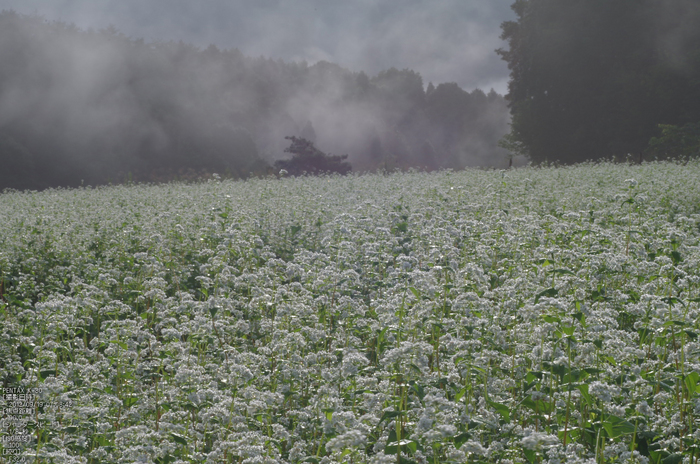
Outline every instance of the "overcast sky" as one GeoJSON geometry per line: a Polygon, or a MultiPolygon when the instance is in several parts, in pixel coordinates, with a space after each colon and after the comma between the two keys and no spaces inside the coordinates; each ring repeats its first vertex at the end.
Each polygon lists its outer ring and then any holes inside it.
{"type": "Polygon", "coordinates": [[[306,60],[310,65],[322,59],[333,62],[354,71],[364,71],[371,75],[391,67],[412,69],[422,75],[424,83],[456,82],[463,88],[470,91],[478,87],[487,92],[491,87],[503,95],[507,90],[508,71],[505,63],[493,51],[506,45],[499,39],[501,22],[515,18],[510,6],[514,0],[238,0],[0,0],[0,10],[12,9],[20,13],[38,13],[48,21],[57,20],[72,23],[83,29],[92,28],[99,29],[112,25],[128,36],[147,40],[181,40],[202,47],[214,44],[221,48],[237,48],[247,56],[262,56],[289,61],[306,60]]]}

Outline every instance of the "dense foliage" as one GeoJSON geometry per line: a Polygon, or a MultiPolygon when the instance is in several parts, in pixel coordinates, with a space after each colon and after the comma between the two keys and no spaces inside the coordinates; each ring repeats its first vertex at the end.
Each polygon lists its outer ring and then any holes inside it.
{"type": "Polygon", "coordinates": [[[700,163],[692,159],[688,164],[592,165],[564,168],[293,178],[11,193],[0,195],[0,378],[4,387],[36,387],[42,392],[25,425],[30,439],[20,450],[33,463],[183,463],[352,462],[356,463],[511,462],[697,462],[700,448],[700,163]]]}
{"type": "Polygon", "coordinates": [[[687,123],[681,127],[670,125],[660,125],[662,135],[651,139],[649,145],[648,151],[654,156],[660,159],[679,157],[689,158],[694,157],[700,157],[700,123],[687,123]]]}
{"type": "Polygon", "coordinates": [[[299,138],[292,136],[284,137],[292,142],[284,151],[293,155],[291,159],[285,160],[280,160],[275,163],[275,168],[286,174],[297,176],[302,175],[316,175],[325,173],[330,174],[334,173],[343,175],[351,172],[351,165],[346,160],[349,155],[330,155],[324,153],[314,146],[312,142],[304,138],[299,138]]]}
{"type": "Polygon", "coordinates": [[[222,176],[241,177],[267,172],[268,167],[283,156],[286,136],[304,136],[302,125],[312,123],[320,147],[335,153],[347,153],[355,170],[455,167],[471,165],[504,165],[505,153],[496,143],[508,129],[509,114],[504,98],[494,92],[466,91],[453,84],[429,85],[426,92],[420,74],[410,70],[388,69],[371,78],[362,72],[352,72],[326,61],[312,65],[246,57],[239,50],[221,50],[213,45],[203,50],[181,42],[153,43],[127,38],[114,29],[83,31],[67,24],[46,22],[42,18],[3,11],[0,20],[0,189],[90,185],[124,181],[129,175],[136,180],[155,181],[216,172],[222,176]]]}
{"type": "Polygon", "coordinates": [[[513,119],[511,139],[536,162],[559,160],[566,163],[579,162],[591,159],[626,156],[629,152],[636,158],[646,147],[651,138],[659,135],[658,124],[681,126],[700,121],[700,27],[700,3],[695,0],[563,0],[518,0],[512,5],[518,20],[504,23],[502,38],[508,41],[508,48],[498,51],[511,69],[508,98],[513,119]]]}

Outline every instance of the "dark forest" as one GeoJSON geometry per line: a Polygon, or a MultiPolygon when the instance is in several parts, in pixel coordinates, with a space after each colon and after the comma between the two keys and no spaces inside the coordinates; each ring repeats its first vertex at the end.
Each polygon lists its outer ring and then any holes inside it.
{"type": "Polygon", "coordinates": [[[512,130],[506,139],[511,150],[526,156],[535,163],[559,161],[568,164],[590,160],[630,157],[637,161],[679,156],[700,156],[700,3],[696,0],[592,0],[588,1],[560,0],[516,0],[512,7],[518,19],[502,24],[502,38],[508,42],[508,48],[498,51],[511,70],[508,96],[512,116],[512,130]]]}

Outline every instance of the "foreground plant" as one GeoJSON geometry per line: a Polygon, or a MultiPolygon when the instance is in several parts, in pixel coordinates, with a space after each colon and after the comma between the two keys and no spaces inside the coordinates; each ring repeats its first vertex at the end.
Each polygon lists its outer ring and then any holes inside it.
{"type": "MultiPolygon", "coordinates": [[[[700,389],[699,300],[700,172],[698,164],[654,163],[641,166],[589,165],[560,169],[524,169],[506,173],[478,171],[214,182],[3,194],[0,210],[5,221],[0,232],[1,375],[4,388],[37,388],[41,401],[21,419],[30,439],[19,448],[27,462],[253,463],[258,462],[696,462],[700,454],[700,389]]],[[[17,435],[9,426],[3,436],[17,435]]]]}

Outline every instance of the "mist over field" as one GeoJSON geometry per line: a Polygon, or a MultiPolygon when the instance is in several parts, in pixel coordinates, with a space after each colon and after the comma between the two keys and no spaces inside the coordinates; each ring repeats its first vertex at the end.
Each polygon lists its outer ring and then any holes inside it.
{"type": "Polygon", "coordinates": [[[49,464],[312,463],[330,464],[525,463],[534,464],[697,463],[700,451],[700,27],[698,0],[534,0],[480,1],[362,0],[341,4],[319,0],[140,0],[0,0],[0,459],[49,464]]]}
{"type": "MultiPolygon", "coordinates": [[[[420,48],[408,30],[432,16],[432,30],[449,17],[444,7],[428,14],[415,5],[406,7],[393,22],[390,8],[366,7],[364,14],[376,13],[377,27],[361,26],[360,17],[342,22],[349,35],[346,41],[338,35],[326,45],[324,30],[342,19],[336,16],[317,18],[314,26],[294,25],[299,12],[285,16],[285,8],[266,11],[261,6],[250,7],[251,31],[241,43],[251,52],[266,50],[279,58],[253,57],[234,47],[196,45],[210,39],[228,45],[243,33],[233,23],[231,37],[224,41],[215,22],[200,35],[194,34],[195,26],[168,29],[158,22],[145,39],[128,35],[112,24],[99,29],[106,18],[121,18],[128,10],[111,4],[104,11],[91,7],[66,9],[60,14],[48,6],[36,11],[77,20],[80,25],[58,22],[47,16],[4,11],[0,19],[0,57],[6,65],[0,72],[0,156],[13,171],[0,176],[0,187],[26,188],[119,182],[129,179],[153,181],[215,173],[237,177],[268,173],[276,160],[287,158],[285,136],[304,136],[326,153],[347,154],[354,171],[460,168],[468,166],[507,166],[507,152],[496,145],[508,131],[509,115],[505,99],[494,90],[465,90],[456,83],[425,82],[421,70],[436,77],[454,76],[464,82],[502,85],[503,70],[494,74],[494,42],[490,40],[489,60],[482,60],[483,48],[471,50],[476,75],[467,78],[446,67],[449,48],[441,35],[426,35],[420,48]],[[437,54],[417,69],[397,68],[391,64],[414,63],[395,51],[413,50],[419,57],[434,49],[437,54]],[[366,69],[350,70],[341,63],[330,62],[336,55],[366,69]],[[314,38],[294,36],[292,29],[314,34],[314,38]],[[315,51],[311,43],[323,43],[329,52],[315,51]],[[276,36],[268,28],[282,23],[276,36]],[[365,50],[346,50],[352,44],[365,50]],[[362,35],[364,42],[352,39],[362,35]]],[[[157,10],[133,5],[128,14],[149,16],[157,10]]],[[[237,17],[229,7],[220,6],[220,13],[237,17]]],[[[479,8],[483,17],[494,13],[479,8]]],[[[213,3],[203,9],[212,13],[213,3]]]]}
{"type": "Polygon", "coordinates": [[[354,172],[510,167],[528,162],[569,164],[604,159],[647,161],[700,154],[700,28],[700,4],[693,0],[621,0],[615,3],[584,3],[537,0],[482,2],[449,0],[435,5],[419,0],[404,2],[355,2],[352,6],[309,0],[292,3],[270,0],[260,2],[211,0],[197,3],[164,0],[87,3],[72,1],[0,1],[0,164],[0,188],[32,189],[138,181],[192,180],[217,174],[235,178],[275,174],[283,163],[332,155],[346,157],[354,172]],[[316,145],[307,154],[296,153],[285,137],[299,137],[316,145]]]}

